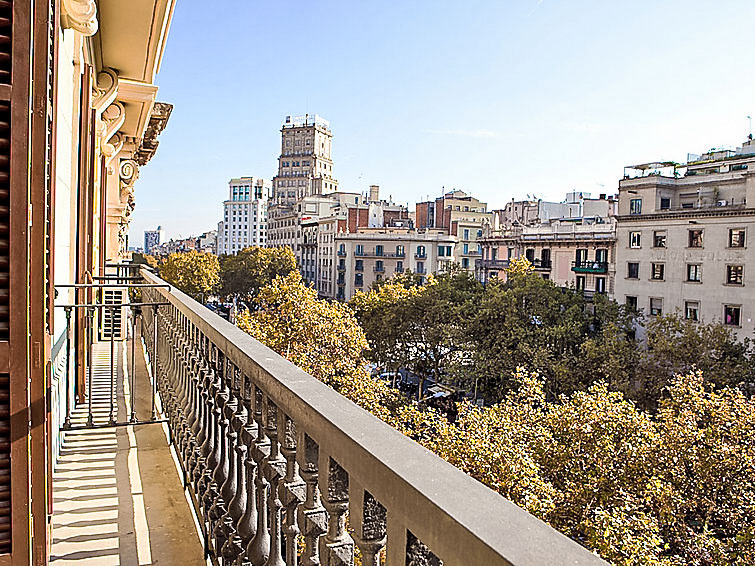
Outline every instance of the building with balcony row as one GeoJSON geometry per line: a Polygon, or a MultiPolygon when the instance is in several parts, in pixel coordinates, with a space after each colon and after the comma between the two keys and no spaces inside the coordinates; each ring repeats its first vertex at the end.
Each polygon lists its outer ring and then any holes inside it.
{"type": "Polygon", "coordinates": [[[614,200],[601,195],[599,199],[591,199],[584,193],[569,193],[564,203],[553,203],[541,201],[511,201],[504,210],[494,211],[493,223],[485,225],[481,239],[482,257],[476,263],[476,277],[485,284],[492,278],[503,278],[511,260],[519,258],[527,258],[538,273],[560,286],[573,287],[587,293],[612,293],[614,287],[616,255],[616,223],[613,213],[615,205],[614,200]],[[564,213],[568,216],[554,216],[564,213]]]}

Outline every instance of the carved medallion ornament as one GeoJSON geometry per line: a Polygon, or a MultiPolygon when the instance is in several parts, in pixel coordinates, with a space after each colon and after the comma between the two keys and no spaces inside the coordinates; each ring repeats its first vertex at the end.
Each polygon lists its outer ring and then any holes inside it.
{"type": "Polygon", "coordinates": [[[61,0],[61,23],[64,28],[69,28],[79,32],[86,36],[92,36],[98,31],[97,9],[95,0],[61,0]]]}
{"type": "Polygon", "coordinates": [[[138,166],[134,160],[130,159],[124,159],[120,161],[119,175],[122,186],[128,187],[132,187],[138,176],[138,166]]]}

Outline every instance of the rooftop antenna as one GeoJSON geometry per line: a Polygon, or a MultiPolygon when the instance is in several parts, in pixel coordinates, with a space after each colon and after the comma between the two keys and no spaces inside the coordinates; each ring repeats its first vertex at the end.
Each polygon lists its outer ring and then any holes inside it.
{"type": "Polygon", "coordinates": [[[749,130],[748,139],[751,140],[753,139],[752,130],[752,118],[749,114],[747,117],[747,118],[749,122],[749,130]]]}

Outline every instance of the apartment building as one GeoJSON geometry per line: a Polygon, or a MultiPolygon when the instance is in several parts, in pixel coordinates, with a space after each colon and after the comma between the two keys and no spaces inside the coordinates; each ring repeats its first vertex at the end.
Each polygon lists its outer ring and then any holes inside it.
{"type": "Polygon", "coordinates": [[[257,177],[250,177],[233,178],[229,182],[229,198],[223,202],[224,212],[223,220],[218,224],[217,247],[217,254],[234,254],[246,247],[253,246],[265,246],[267,241],[268,211],[268,204],[271,196],[272,188],[270,181],[257,177]]]}
{"type": "Polygon", "coordinates": [[[587,193],[568,193],[563,203],[533,201],[527,206],[523,206],[524,201],[514,202],[502,211],[495,211],[493,224],[484,226],[481,241],[482,257],[476,264],[476,277],[485,284],[491,279],[505,277],[505,270],[512,259],[523,257],[529,260],[537,271],[560,286],[573,287],[584,292],[588,296],[596,292],[612,294],[614,290],[616,226],[614,215],[615,200],[602,195],[597,199],[591,199],[587,193]],[[558,213],[567,214],[562,217],[554,217],[558,213]]]}
{"type": "Polygon", "coordinates": [[[332,135],[329,122],[316,114],[310,115],[301,116],[287,116],[281,130],[281,149],[278,161],[278,172],[273,181],[273,200],[270,206],[267,244],[272,247],[294,246],[291,236],[295,211],[295,204],[303,199],[317,195],[324,195],[337,191],[339,182],[333,177],[333,163],[331,155],[332,135]]]}
{"type": "Polygon", "coordinates": [[[433,201],[420,202],[416,204],[415,219],[417,229],[432,228],[446,230],[449,235],[457,236],[458,244],[454,249],[454,255],[453,260],[466,270],[475,271],[475,260],[481,257],[482,249],[479,240],[482,236],[482,229],[485,221],[491,222],[493,215],[486,210],[488,205],[460,190],[451,190],[433,201]]]}
{"type": "Polygon", "coordinates": [[[755,274],[751,271],[755,261],[755,248],[749,243],[755,232],[755,143],[750,139],[735,151],[715,151],[689,156],[687,163],[659,162],[628,166],[619,185],[619,210],[617,218],[617,258],[616,299],[643,311],[650,316],[676,311],[692,321],[721,321],[741,337],[752,336],[755,311],[755,274]]]}
{"type": "Polygon", "coordinates": [[[374,282],[390,278],[394,275],[410,271],[425,276],[429,274],[446,271],[454,260],[454,249],[457,244],[457,238],[440,229],[427,229],[421,230],[385,227],[387,228],[360,228],[355,232],[338,232],[334,237],[337,258],[332,278],[335,282],[333,298],[347,301],[358,291],[368,291],[374,282]]]}

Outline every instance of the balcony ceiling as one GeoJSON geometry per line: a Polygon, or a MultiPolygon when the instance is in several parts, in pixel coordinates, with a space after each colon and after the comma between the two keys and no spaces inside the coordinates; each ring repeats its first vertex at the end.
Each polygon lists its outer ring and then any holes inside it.
{"type": "Polygon", "coordinates": [[[99,31],[94,38],[94,49],[100,66],[114,69],[118,74],[120,82],[118,100],[126,108],[126,119],[121,129],[126,135],[141,138],[148,123],[158,88],[153,84],[160,65],[176,0],[98,0],[99,31]]]}

